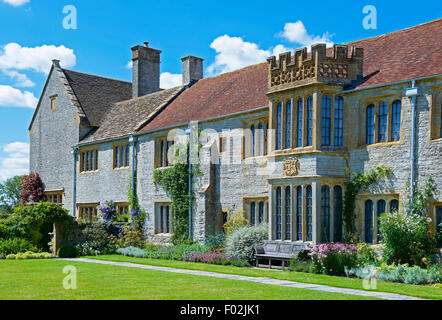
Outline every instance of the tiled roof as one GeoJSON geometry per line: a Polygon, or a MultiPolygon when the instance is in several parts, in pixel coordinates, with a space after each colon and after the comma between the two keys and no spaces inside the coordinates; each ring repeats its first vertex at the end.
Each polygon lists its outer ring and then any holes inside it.
{"type": "Polygon", "coordinates": [[[249,110],[255,108],[263,107],[268,105],[268,100],[266,95],[268,86],[267,75],[268,66],[266,62],[261,64],[249,66],[240,70],[201,80],[184,92],[160,114],[143,128],[139,131],[146,131],[181,124],[187,123],[191,121],[201,120],[249,110]]]}
{"type": "Polygon", "coordinates": [[[379,36],[349,43],[348,46],[362,46],[364,49],[364,76],[369,78],[357,87],[361,88],[400,81],[440,74],[442,74],[442,19],[438,19],[433,21],[410,28],[379,36]]]}
{"type": "MultiPolygon", "coordinates": [[[[208,119],[215,117],[258,108],[269,104],[266,95],[268,88],[268,67],[266,62],[236,71],[205,79],[199,81],[182,94],[159,115],[144,127],[140,131],[149,131],[187,123],[191,121],[208,119]]],[[[348,43],[349,46],[362,46],[364,50],[364,73],[365,81],[355,88],[361,88],[404,80],[434,75],[442,73],[441,41],[442,37],[442,18],[421,25],[380,36],[348,43]]]]}
{"type": "Polygon", "coordinates": [[[104,116],[100,126],[81,141],[83,143],[118,137],[124,136],[133,133],[151,117],[161,110],[181,92],[185,88],[182,86],[171,88],[172,89],[163,90],[137,98],[108,105],[106,114],[104,116]]]}
{"type": "Polygon", "coordinates": [[[132,96],[132,87],[131,83],[82,73],[65,69],[62,69],[90,124],[97,127],[101,124],[104,117],[113,103],[130,99],[132,96]]]}

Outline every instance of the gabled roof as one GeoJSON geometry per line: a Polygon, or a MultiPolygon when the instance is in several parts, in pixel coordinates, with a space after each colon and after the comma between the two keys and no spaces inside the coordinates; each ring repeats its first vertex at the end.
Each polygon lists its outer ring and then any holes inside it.
{"type": "Polygon", "coordinates": [[[132,85],[131,83],[78,72],[70,70],[63,69],[65,75],[76,97],[88,120],[90,125],[96,127],[100,126],[105,116],[108,112],[113,103],[118,102],[132,98],[132,85]]]}
{"type": "Polygon", "coordinates": [[[137,98],[111,104],[106,108],[107,112],[102,121],[100,127],[93,131],[80,142],[83,143],[96,141],[120,137],[133,133],[146,123],[150,118],[154,116],[164,108],[184,90],[186,86],[179,86],[174,88],[163,90],[137,98]]]}
{"type": "MultiPolygon", "coordinates": [[[[268,100],[266,94],[268,90],[268,63],[261,63],[243,69],[213,77],[200,80],[189,89],[182,94],[160,114],[139,131],[144,132],[185,124],[191,121],[208,119],[216,117],[259,108],[268,105],[268,100]]],[[[442,18],[437,20],[410,28],[371,38],[352,42],[347,45],[352,46],[360,46],[364,48],[364,81],[353,88],[363,88],[405,80],[435,75],[442,74],[442,52],[441,48],[442,30],[442,18]]]]}
{"type": "Polygon", "coordinates": [[[140,130],[141,132],[187,123],[191,121],[201,120],[249,110],[255,108],[264,107],[268,105],[268,100],[266,95],[268,86],[267,75],[267,63],[256,64],[233,72],[223,74],[213,77],[200,80],[182,94],[154,119],[140,130]]]}

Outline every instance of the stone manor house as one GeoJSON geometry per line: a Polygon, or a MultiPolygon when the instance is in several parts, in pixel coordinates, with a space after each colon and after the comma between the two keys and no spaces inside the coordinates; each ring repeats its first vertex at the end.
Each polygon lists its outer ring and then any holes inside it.
{"type": "Polygon", "coordinates": [[[401,206],[407,183],[410,179],[421,185],[429,177],[434,177],[439,188],[428,214],[433,222],[433,233],[442,219],[442,49],[442,18],[412,28],[328,48],[323,43],[272,57],[266,62],[209,78],[203,78],[203,60],[193,56],[182,57],[182,86],[164,90],[159,87],[161,51],[152,48],[146,43],[132,48],[133,83],[63,69],[55,59],[29,127],[30,139],[30,171],[39,173],[43,181],[47,200],[61,204],[78,218],[95,219],[100,202],[114,200],[120,213],[128,210],[127,190],[134,183],[141,207],[150,214],[146,224],[146,235],[151,242],[167,242],[171,234],[171,199],[161,187],[153,183],[153,171],[173,165],[174,143],[179,136],[196,138],[195,132],[206,132],[197,158],[201,173],[191,184],[195,199],[191,209],[191,231],[195,240],[202,241],[206,235],[221,231],[229,210],[242,210],[250,224],[269,223],[269,240],[319,242],[342,241],[342,213],[344,189],[353,172],[363,172],[379,164],[391,167],[393,175],[358,196],[356,206],[358,236],[369,244],[378,242],[378,214],[401,206]]]}

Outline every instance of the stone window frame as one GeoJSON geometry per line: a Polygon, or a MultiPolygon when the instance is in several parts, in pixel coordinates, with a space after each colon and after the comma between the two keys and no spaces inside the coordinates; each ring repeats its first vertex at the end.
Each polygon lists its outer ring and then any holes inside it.
{"type": "Polygon", "coordinates": [[[284,95],[270,102],[271,108],[269,116],[271,125],[275,132],[272,133],[270,149],[274,155],[285,155],[289,153],[293,153],[306,152],[316,150],[343,150],[345,145],[345,138],[343,134],[342,139],[342,146],[335,145],[335,106],[337,97],[341,97],[343,106],[343,124],[342,131],[344,134],[346,100],[342,92],[329,88],[322,88],[320,89],[311,89],[298,93],[284,95]],[[330,145],[322,145],[322,101],[324,95],[330,97],[330,145]],[[287,101],[291,101],[291,147],[285,145],[287,131],[285,126],[287,113],[286,112],[286,105],[287,101]],[[281,134],[281,150],[277,149],[277,134],[276,130],[277,124],[277,107],[280,102],[282,105],[282,117],[281,121],[282,125],[281,134]],[[308,115],[308,101],[311,97],[312,105],[312,127],[310,130],[312,134],[311,140],[311,144],[308,143],[309,122],[308,115]],[[298,127],[302,122],[302,145],[299,146],[298,136],[299,132],[298,127]],[[302,101],[302,121],[298,122],[298,109],[302,101]]]}
{"type": "MultiPolygon", "coordinates": [[[[330,234],[330,241],[334,241],[335,219],[334,215],[335,211],[335,187],[339,186],[342,191],[342,195],[345,194],[345,183],[341,181],[326,182],[318,181],[313,181],[309,183],[291,182],[272,184],[272,207],[272,223],[271,238],[276,239],[276,226],[274,222],[276,222],[276,189],[281,186],[281,201],[282,231],[281,229],[282,239],[277,241],[304,242],[313,243],[315,238],[314,231],[314,225],[322,226],[321,211],[322,195],[321,191],[323,187],[328,187],[330,192],[329,204],[330,216],[329,224],[330,234]],[[286,238],[285,204],[286,194],[286,187],[291,187],[291,223],[291,239],[286,238]],[[307,189],[311,187],[312,197],[311,211],[312,217],[312,238],[308,239],[307,202],[307,189]],[[298,205],[298,187],[302,187],[302,203],[301,224],[302,228],[301,233],[302,239],[298,241],[298,225],[297,221],[298,205]],[[313,189],[316,182],[316,197],[313,189]],[[316,206],[316,220],[314,220],[315,214],[313,211],[316,206]]],[[[316,238],[317,243],[322,242],[320,229],[317,231],[316,238]]],[[[341,219],[341,232],[343,232],[342,217],[341,219]]]]}
{"type": "Polygon", "coordinates": [[[429,121],[430,125],[429,136],[429,142],[442,142],[442,86],[437,86],[433,88],[432,101],[429,113],[429,121]]]}
{"type": "Polygon", "coordinates": [[[57,204],[61,206],[64,204],[64,191],[62,190],[52,190],[50,191],[45,191],[44,194],[44,201],[57,204]]]}
{"type": "Polygon", "coordinates": [[[112,147],[112,166],[113,170],[120,170],[129,169],[131,165],[132,150],[131,145],[129,142],[117,142],[119,143],[114,143],[112,147]],[[118,159],[121,164],[117,164],[117,147],[119,151],[119,155],[118,159]],[[121,163],[121,158],[123,155],[124,159],[121,163]]]}
{"type": "Polygon", "coordinates": [[[265,157],[268,155],[268,118],[266,115],[257,117],[251,119],[243,120],[243,133],[242,156],[243,160],[248,159],[253,159],[265,157]],[[254,148],[252,152],[253,144],[253,138],[252,127],[255,127],[254,133],[255,131],[254,148]],[[262,128],[261,132],[259,128],[262,122],[262,128]]]}
{"type": "Polygon", "coordinates": [[[50,101],[50,112],[55,112],[57,108],[56,103],[58,95],[56,94],[54,95],[52,95],[49,97],[50,101]]]}
{"type": "Polygon", "coordinates": [[[98,208],[100,204],[101,203],[77,203],[77,212],[76,210],[77,218],[78,220],[83,219],[87,220],[91,222],[96,221],[98,216],[98,208]],[[86,219],[84,216],[84,214],[88,215],[86,219]]]}
{"type": "Polygon", "coordinates": [[[170,148],[173,148],[175,143],[175,139],[173,140],[168,140],[168,135],[162,135],[157,137],[156,136],[154,143],[155,144],[154,151],[155,149],[154,156],[154,168],[159,168],[163,169],[165,168],[169,168],[173,165],[173,161],[170,160],[168,156],[168,151],[169,153],[170,148]],[[163,148],[161,151],[161,142],[163,142],[163,148]]]}
{"type": "Polygon", "coordinates": [[[432,222],[430,225],[430,234],[435,237],[438,224],[437,226],[437,209],[438,207],[442,207],[442,200],[436,200],[431,202],[430,201],[428,212],[428,217],[431,218],[432,222]]]}
{"type": "MultiPolygon", "coordinates": [[[[169,200],[157,200],[155,201],[154,202],[154,219],[153,223],[154,227],[154,234],[157,235],[169,236],[173,234],[172,226],[173,212],[171,206],[173,201],[169,200]],[[169,222],[168,231],[170,232],[167,232],[167,228],[166,226],[166,230],[164,230],[165,226],[164,224],[165,220],[162,220],[163,222],[163,226],[158,225],[161,221],[160,213],[161,206],[165,207],[164,206],[169,208],[169,222]]],[[[163,211],[163,214],[166,214],[166,211],[163,211]]],[[[166,217],[166,215],[162,218],[166,217]]]]}
{"type": "Polygon", "coordinates": [[[251,215],[251,204],[255,202],[255,225],[259,225],[259,205],[262,201],[264,204],[264,218],[263,223],[269,223],[269,203],[268,196],[258,195],[254,196],[247,196],[243,197],[243,210],[245,218],[246,218],[250,225],[251,225],[252,220],[251,215]]]}
{"type": "Polygon", "coordinates": [[[118,215],[129,213],[129,203],[125,202],[115,202],[115,207],[118,215]]]}
{"type": "Polygon", "coordinates": [[[356,201],[356,212],[360,213],[359,217],[357,217],[358,223],[360,227],[360,238],[365,242],[365,205],[366,201],[371,200],[373,204],[372,211],[372,219],[371,224],[373,229],[372,232],[372,244],[379,244],[378,231],[378,214],[377,210],[378,206],[378,202],[384,200],[386,203],[386,212],[391,212],[391,204],[393,200],[399,201],[399,210],[403,209],[402,208],[402,204],[400,200],[401,196],[400,194],[393,193],[391,194],[366,194],[358,195],[356,201]]]}
{"type": "Polygon", "coordinates": [[[99,152],[100,154],[99,149],[98,147],[90,147],[92,148],[83,149],[79,151],[78,172],[81,174],[86,174],[95,173],[99,171],[100,169],[99,152]],[[88,168],[89,160],[93,159],[92,158],[92,154],[95,154],[93,170],[88,168]],[[91,156],[87,159],[86,165],[85,162],[85,158],[89,152],[91,156]]]}
{"type": "Polygon", "coordinates": [[[404,118],[405,114],[404,101],[405,98],[402,93],[397,93],[386,96],[373,97],[367,98],[362,101],[362,105],[361,112],[363,121],[361,123],[361,131],[363,134],[363,139],[360,140],[363,147],[372,148],[372,147],[387,146],[399,144],[404,144],[405,133],[404,128],[404,118]],[[401,106],[400,134],[399,132],[400,140],[392,141],[392,113],[393,103],[400,100],[401,106]],[[387,106],[387,118],[386,120],[387,126],[386,130],[387,138],[385,142],[379,142],[379,108],[381,103],[385,103],[387,106]],[[367,137],[367,109],[370,105],[374,105],[374,135],[372,144],[367,144],[366,135],[367,137]]]}

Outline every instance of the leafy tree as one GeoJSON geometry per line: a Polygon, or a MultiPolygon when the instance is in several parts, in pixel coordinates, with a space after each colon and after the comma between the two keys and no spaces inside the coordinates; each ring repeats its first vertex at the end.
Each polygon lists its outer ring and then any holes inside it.
{"type": "Polygon", "coordinates": [[[21,183],[22,189],[20,193],[20,202],[24,204],[31,202],[39,202],[43,200],[44,194],[44,190],[42,181],[38,173],[31,172],[29,175],[23,175],[21,183]]]}
{"type": "Polygon", "coordinates": [[[9,214],[13,212],[13,208],[18,204],[20,199],[21,184],[22,176],[16,176],[9,179],[4,182],[5,183],[0,183],[0,215],[5,213],[9,214]]]}

